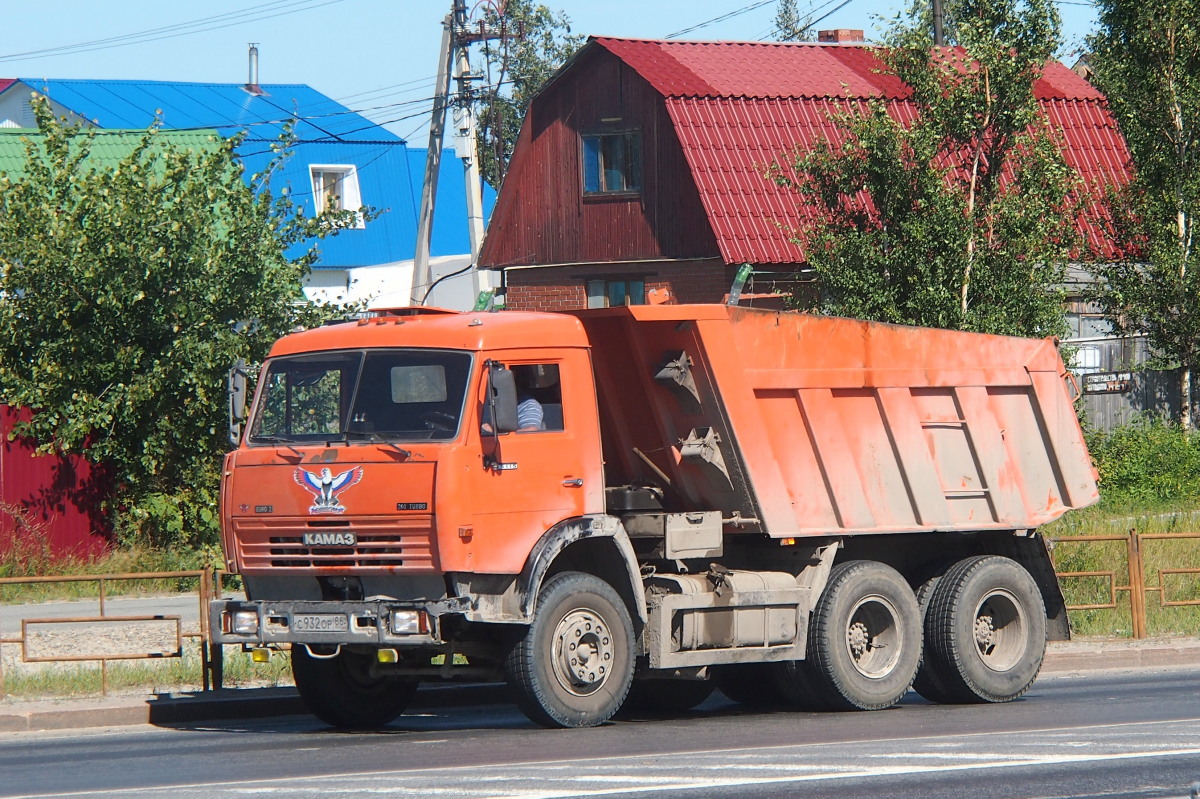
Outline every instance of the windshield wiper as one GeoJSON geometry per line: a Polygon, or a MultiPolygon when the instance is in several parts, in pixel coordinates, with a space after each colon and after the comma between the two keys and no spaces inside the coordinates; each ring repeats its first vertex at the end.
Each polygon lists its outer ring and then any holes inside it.
{"type": "Polygon", "coordinates": [[[289,439],[277,436],[252,436],[250,440],[253,443],[264,443],[287,448],[298,457],[303,457],[303,452],[294,446],[289,439]]]}
{"type": "Polygon", "coordinates": [[[412,457],[411,451],[403,449],[393,442],[388,440],[375,431],[356,430],[346,432],[346,439],[348,443],[351,436],[363,438],[373,443],[381,444],[392,449],[407,459],[412,457]]]}

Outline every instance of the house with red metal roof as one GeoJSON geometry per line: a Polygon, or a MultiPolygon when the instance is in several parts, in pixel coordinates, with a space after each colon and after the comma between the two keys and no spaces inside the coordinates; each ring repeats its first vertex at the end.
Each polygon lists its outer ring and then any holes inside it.
{"type": "MultiPolygon", "coordinates": [[[[901,121],[914,115],[910,89],[894,76],[883,74],[873,48],[860,44],[662,41],[593,37],[532,100],[478,265],[502,272],[508,308],[555,309],[643,303],[671,296],[681,302],[719,302],[725,299],[741,263],[754,267],[756,293],[803,271],[805,256],[794,235],[812,218],[796,193],[765,178],[764,168],[840,134],[832,115],[881,99],[901,121]]],[[[1069,164],[1088,185],[1121,185],[1129,179],[1129,152],[1102,94],[1063,64],[1051,62],[1033,88],[1069,164]]],[[[1099,251],[1111,250],[1092,208],[1078,220],[1082,236],[1099,251]]]]}

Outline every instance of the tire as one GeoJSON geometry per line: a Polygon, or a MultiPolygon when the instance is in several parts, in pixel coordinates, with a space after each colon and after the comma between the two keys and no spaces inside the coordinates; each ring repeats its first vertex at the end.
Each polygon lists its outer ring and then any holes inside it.
{"type": "Polygon", "coordinates": [[[997,703],[1010,701],[1024,694],[1036,679],[1044,657],[1046,642],[1046,613],[1039,589],[1027,570],[1011,559],[1000,556],[979,556],[965,559],[955,564],[941,579],[933,591],[926,619],[927,650],[926,655],[943,681],[947,692],[946,701],[960,703],[997,703]]]}
{"type": "Polygon", "coordinates": [[[758,707],[776,705],[783,701],[771,677],[770,667],[774,664],[762,663],[749,663],[718,666],[714,670],[714,684],[731,701],[758,707]]]}
{"type": "Polygon", "coordinates": [[[634,663],[632,622],[627,607],[613,588],[593,575],[566,571],[549,579],[542,588],[532,625],[507,656],[506,666],[509,682],[518,698],[518,705],[531,721],[547,727],[592,727],[606,722],[619,710],[631,686],[634,663]]]}
{"type": "Polygon", "coordinates": [[[664,679],[652,679],[634,680],[624,706],[635,712],[640,710],[662,713],[681,713],[691,710],[706,701],[717,688],[712,680],[664,679]]]}
{"type": "Polygon", "coordinates": [[[809,661],[783,661],[769,664],[770,668],[769,677],[777,693],[783,701],[793,709],[812,711],[820,711],[829,709],[829,704],[814,682],[809,661]]]}
{"type": "Polygon", "coordinates": [[[291,661],[294,680],[300,696],[312,714],[322,721],[334,727],[352,729],[372,729],[384,726],[402,713],[411,701],[418,687],[417,681],[391,676],[371,676],[370,670],[374,660],[374,651],[355,651],[344,647],[336,657],[328,659],[312,657],[304,646],[296,644],[291,649],[291,661]]]}
{"type": "Polygon", "coordinates": [[[912,590],[902,576],[890,567],[878,562],[859,560],[836,565],[813,612],[808,641],[808,665],[803,669],[812,691],[832,710],[879,710],[895,705],[909,689],[920,661],[922,633],[919,608],[912,590]]]}
{"type": "Polygon", "coordinates": [[[924,627],[927,623],[929,606],[934,590],[942,577],[936,576],[925,581],[916,592],[916,596],[925,634],[921,661],[913,681],[912,689],[929,701],[940,703],[949,703],[954,700],[948,688],[946,679],[939,670],[936,660],[928,656],[926,650],[932,637],[924,627]]]}

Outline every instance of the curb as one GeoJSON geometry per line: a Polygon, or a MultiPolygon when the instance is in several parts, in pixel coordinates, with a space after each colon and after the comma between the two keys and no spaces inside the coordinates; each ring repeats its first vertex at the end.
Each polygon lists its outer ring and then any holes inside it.
{"type": "Polygon", "coordinates": [[[1049,644],[1041,673],[1056,673],[1113,669],[1140,669],[1185,666],[1192,665],[1200,667],[1200,639],[1181,639],[1166,641],[1107,641],[1074,643],[1063,645],[1049,644]]]}
{"type": "MultiPolygon", "coordinates": [[[[304,715],[309,713],[293,687],[227,689],[205,693],[172,693],[147,696],[113,697],[93,700],[39,701],[0,705],[0,733],[151,724],[167,726],[202,722],[304,715]]],[[[1173,639],[1164,641],[1095,640],[1049,644],[1042,672],[1048,674],[1101,670],[1193,666],[1200,667],[1200,639],[1173,639]]],[[[422,685],[410,706],[414,709],[483,706],[515,702],[507,686],[496,683],[445,683],[422,685]]]]}
{"type": "MultiPolygon", "coordinates": [[[[304,715],[309,712],[293,687],[224,689],[219,691],[120,697],[59,702],[54,700],[17,703],[7,707],[0,705],[0,733],[150,724],[166,726],[202,722],[304,715]]],[[[411,704],[411,708],[443,708],[502,704],[513,701],[507,686],[500,684],[449,684],[422,685],[411,704]]]]}

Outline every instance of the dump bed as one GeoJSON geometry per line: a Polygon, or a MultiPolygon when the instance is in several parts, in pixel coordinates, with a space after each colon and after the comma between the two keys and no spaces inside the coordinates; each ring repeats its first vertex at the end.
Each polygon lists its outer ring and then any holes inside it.
{"type": "Polygon", "coordinates": [[[608,485],[641,483],[665,486],[668,510],[716,509],[756,521],[743,529],[761,529],[775,537],[888,532],[1033,528],[1098,499],[1095,477],[1065,380],[1066,372],[1053,341],[900,326],[829,317],[713,305],[629,307],[577,312],[592,342],[608,485]]]}

